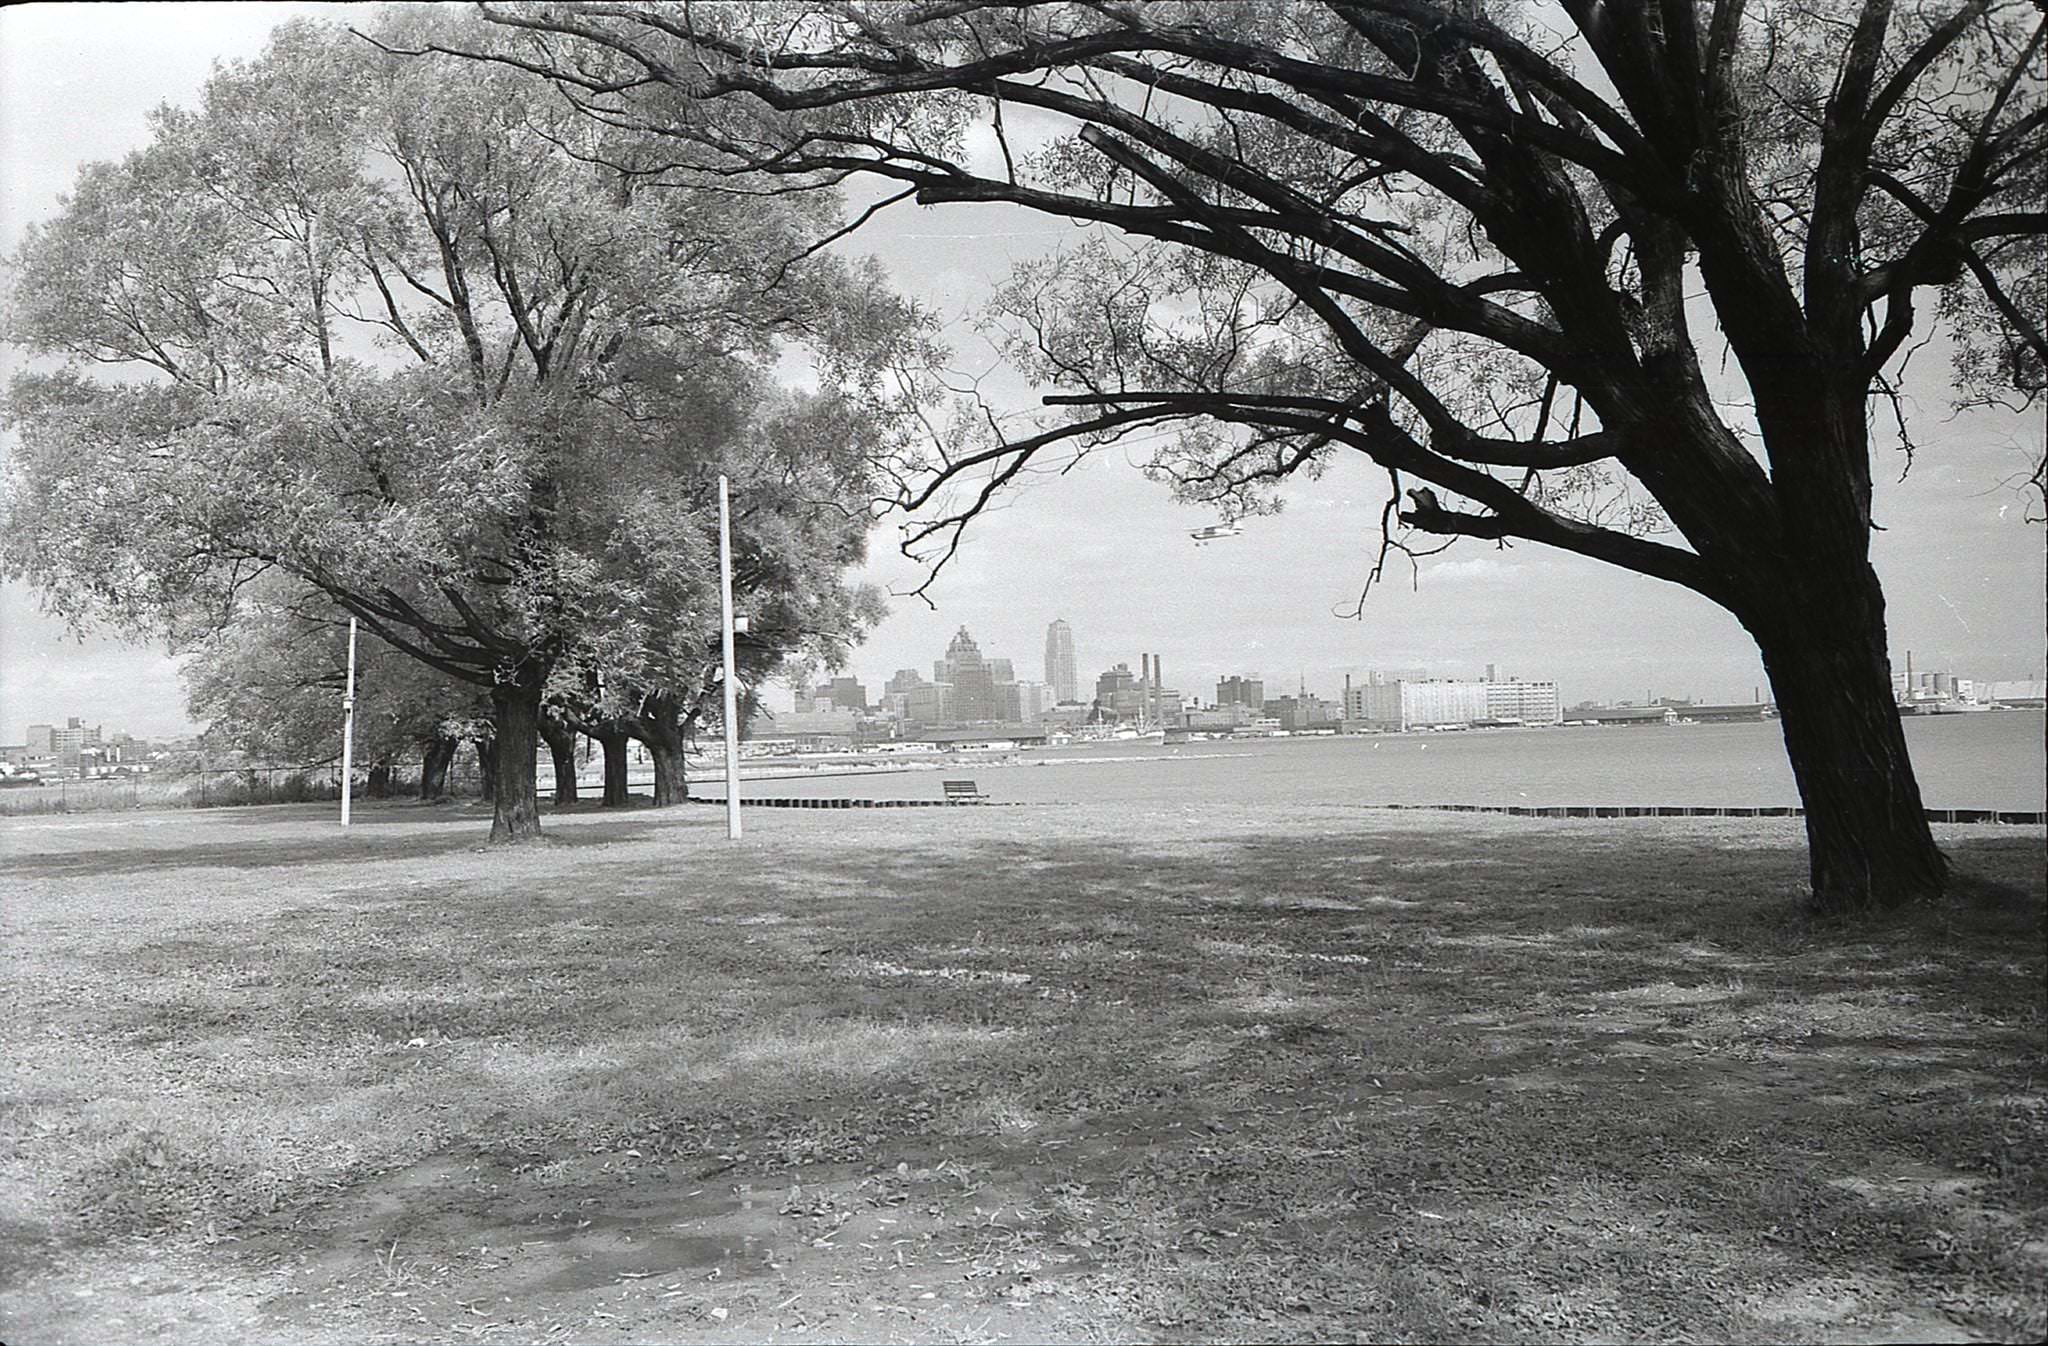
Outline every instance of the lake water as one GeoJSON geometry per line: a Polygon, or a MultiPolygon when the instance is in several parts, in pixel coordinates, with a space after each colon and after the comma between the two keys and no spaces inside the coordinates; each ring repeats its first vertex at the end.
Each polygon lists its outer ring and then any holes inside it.
{"type": "MultiPolygon", "coordinates": [[[[963,753],[943,766],[846,776],[742,781],[742,797],[813,796],[937,799],[940,778],[972,778],[996,801],[1032,803],[1198,805],[1224,810],[1235,804],[1383,804],[1780,806],[1799,802],[1777,723],[1568,728],[1201,742],[1169,747],[1108,743],[983,756],[963,753]]],[[[2038,810],[2048,809],[2048,761],[2042,712],[2009,711],[1907,718],[1904,728],[1927,807],[2038,810]]],[[[719,758],[711,752],[692,763],[693,793],[722,798],[719,758]]]]}

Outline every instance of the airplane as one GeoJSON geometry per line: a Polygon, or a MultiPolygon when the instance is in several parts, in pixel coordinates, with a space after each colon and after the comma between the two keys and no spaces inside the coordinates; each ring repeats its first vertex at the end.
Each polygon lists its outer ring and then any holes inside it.
{"type": "Polygon", "coordinates": [[[1241,525],[1234,523],[1223,523],[1204,527],[1191,532],[1190,536],[1195,542],[1199,546],[1211,541],[1239,535],[1242,531],[1241,525]]]}

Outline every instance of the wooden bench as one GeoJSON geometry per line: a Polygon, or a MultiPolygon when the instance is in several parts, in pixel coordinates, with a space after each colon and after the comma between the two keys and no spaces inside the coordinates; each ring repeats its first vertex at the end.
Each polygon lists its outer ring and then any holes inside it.
{"type": "Polygon", "coordinates": [[[947,803],[974,803],[985,802],[989,796],[980,791],[976,783],[971,780],[944,780],[942,785],[947,803]]]}

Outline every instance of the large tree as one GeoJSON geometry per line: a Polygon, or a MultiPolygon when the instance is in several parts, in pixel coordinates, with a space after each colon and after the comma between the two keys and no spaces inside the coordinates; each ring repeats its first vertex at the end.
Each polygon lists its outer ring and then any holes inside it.
{"type": "MultiPolygon", "coordinates": [[[[715,517],[702,484],[768,414],[783,361],[806,365],[823,403],[859,402],[862,434],[892,410],[875,371],[916,336],[919,321],[865,268],[815,250],[835,210],[829,199],[694,191],[606,146],[610,135],[526,77],[507,70],[396,58],[337,28],[299,22],[282,27],[261,59],[217,72],[196,111],[159,110],[151,143],[119,163],[88,166],[58,218],[32,228],[18,256],[10,339],[70,365],[15,380],[6,409],[23,442],[8,464],[4,561],[63,614],[187,640],[233,620],[239,594],[258,576],[279,575],[324,594],[392,646],[491,698],[494,839],[537,834],[535,746],[546,700],[576,695],[594,668],[623,683],[682,681],[716,616],[715,517]]],[[[392,41],[494,37],[471,17],[426,9],[391,11],[377,31],[392,41]]],[[[861,460],[835,453],[841,474],[805,505],[842,512],[869,494],[861,460]]]]}
{"type": "Polygon", "coordinates": [[[1930,833],[1890,692],[1883,595],[1870,562],[1872,427],[1909,348],[1946,319],[1966,394],[2041,396],[2043,184],[2048,168],[2041,9],[2033,0],[1713,0],[1123,2],[1024,5],[960,2],[484,6],[529,43],[494,55],[547,77],[600,122],[673,147],[677,161],[820,180],[871,174],[921,203],[1005,202],[1095,226],[1079,246],[1023,270],[999,296],[1019,356],[1070,413],[1054,428],[976,447],[953,441],[904,500],[939,507],[912,539],[952,547],[964,522],[1050,445],[1103,443],[1135,427],[1182,430],[1154,464],[1194,498],[1262,509],[1275,482],[1355,450],[1388,473],[1388,545],[1461,538],[1546,544],[1692,589],[1733,613],[1759,645],[1806,810],[1814,901],[1830,911],[1890,905],[1942,889],[1946,864],[1930,833]],[[1012,134],[1028,121],[1060,131],[1027,154],[1012,134]]]}

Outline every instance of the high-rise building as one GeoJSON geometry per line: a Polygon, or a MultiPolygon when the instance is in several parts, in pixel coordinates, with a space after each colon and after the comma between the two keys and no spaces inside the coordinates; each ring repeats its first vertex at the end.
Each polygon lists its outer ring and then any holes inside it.
{"type": "Polygon", "coordinates": [[[926,725],[950,723],[953,719],[953,687],[946,683],[920,683],[901,694],[904,698],[903,719],[926,725]]]}
{"type": "Polygon", "coordinates": [[[1037,723],[1054,704],[1051,688],[1044,683],[1033,681],[1022,681],[1014,684],[1017,700],[1017,714],[1015,718],[1026,723],[1037,723]]]}
{"type": "Polygon", "coordinates": [[[1266,698],[1262,679],[1233,676],[1220,681],[1217,685],[1215,703],[1219,707],[1236,704],[1244,705],[1256,710],[1262,710],[1266,698]]]}
{"type": "Polygon", "coordinates": [[[924,683],[922,675],[914,668],[898,669],[884,685],[885,694],[893,694],[904,693],[924,683]]]}
{"type": "Polygon", "coordinates": [[[954,720],[963,723],[989,722],[1001,718],[1001,708],[996,698],[993,670],[983,658],[976,643],[963,625],[948,646],[944,662],[952,674],[954,720]]]}
{"type": "Polygon", "coordinates": [[[814,698],[826,701],[833,708],[863,711],[869,707],[865,688],[856,678],[849,676],[839,676],[813,690],[814,698]]]}
{"type": "Polygon", "coordinates": [[[1055,619],[1047,628],[1044,664],[1044,681],[1049,686],[1056,701],[1063,703],[1077,701],[1079,688],[1072,631],[1064,619],[1055,619]]]}

